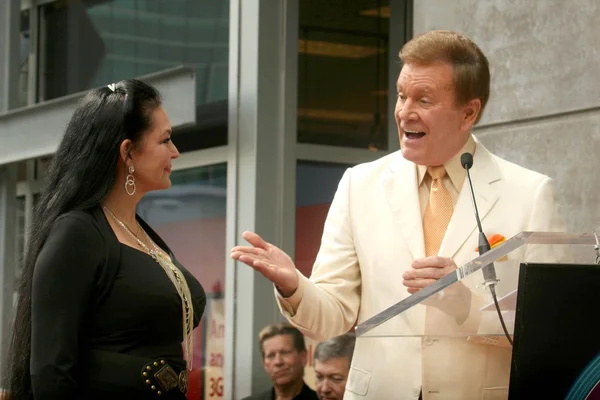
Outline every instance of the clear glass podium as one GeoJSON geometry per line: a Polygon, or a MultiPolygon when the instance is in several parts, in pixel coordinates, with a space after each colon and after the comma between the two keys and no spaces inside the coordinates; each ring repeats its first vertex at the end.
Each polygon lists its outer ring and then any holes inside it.
{"type": "Polygon", "coordinates": [[[378,340],[382,338],[422,338],[422,347],[440,340],[455,340],[461,343],[461,353],[441,352],[438,357],[464,357],[467,362],[472,347],[490,359],[486,363],[499,363],[495,368],[505,375],[511,398],[591,398],[577,396],[576,390],[600,389],[598,378],[585,373],[585,368],[600,371],[600,269],[597,264],[599,243],[596,233],[576,234],[541,232],[522,232],[458,268],[450,274],[412,295],[408,296],[358,325],[355,331],[359,340],[378,340]],[[484,271],[494,270],[497,280],[494,287],[496,297],[492,296],[490,285],[484,282],[484,271]],[[552,397],[545,397],[541,382],[552,382],[552,397]],[[598,355],[597,366],[591,365],[598,355]],[[590,382],[582,382],[584,374],[590,382]]]}

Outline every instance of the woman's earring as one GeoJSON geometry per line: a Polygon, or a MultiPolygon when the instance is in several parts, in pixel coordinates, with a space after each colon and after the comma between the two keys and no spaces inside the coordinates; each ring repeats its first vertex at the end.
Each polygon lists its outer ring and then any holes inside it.
{"type": "Polygon", "coordinates": [[[126,176],[125,189],[127,193],[127,194],[131,196],[135,194],[136,188],[135,179],[133,175],[135,171],[134,165],[130,165],[128,169],[129,174],[126,176]]]}

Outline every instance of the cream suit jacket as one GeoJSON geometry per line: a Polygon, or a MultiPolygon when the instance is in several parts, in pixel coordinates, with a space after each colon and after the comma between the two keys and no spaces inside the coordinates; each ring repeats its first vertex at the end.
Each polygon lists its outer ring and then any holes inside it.
{"type": "MultiPolygon", "coordinates": [[[[425,256],[421,215],[418,194],[416,165],[404,159],[399,151],[378,160],[348,169],[340,182],[326,220],[321,245],[310,279],[300,275],[300,286],[290,300],[299,302],[294,314],[288,302],[276,293],[280,308],[289,321],[306,335],[317,340],[324,340],[348,332],[353,326],[375,315],[410,295],[402,284],[402,273],[409,269],[412,261],[425,256]]],[[[422,387],[424,399],[506,399],[510,370],[510,349],[471,343],[466,337],[451,339],[435,339],[413,337],[389,338],[358,338],[344,398],[348,400],[417,399],[422,387]]],[[[471,174],[482,225],[486,235],[500,234],[508,239],[522,231],[564,231],[564,223],[558,212],[554,197],[553,181],[548,177],[508,162],[492,154],[477,141],[471,174]]],[[[439,252],[439,256],[452,257],[458,266],[476,257],[477,231],[468,184],[464,182],[450,223],[439,252]]],[[[425,318],[425,306],[419,305],[384,325],[391,332],[422,332],[425,318]]]]}

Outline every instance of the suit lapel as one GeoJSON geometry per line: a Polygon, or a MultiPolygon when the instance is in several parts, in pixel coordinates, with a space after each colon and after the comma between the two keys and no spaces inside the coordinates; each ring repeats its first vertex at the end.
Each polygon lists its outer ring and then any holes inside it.
{"type": "MultiPolygon", "coordinates": [[[[485,232],[485,226],[484,219],[497,201],[501,191],[501,174],[491,154],[477,141],[474,157],[473,166],[470,171],[475,197],[480,218],[485,232]]],[[[465,176],[465,181],[463,185],[451,220],[440,248],[439,255],[446,257],[454,257],[464,243],[477,228],[468,181],[465,176]]]]}
{"type": "Polygon", "coordinates": [[[418,194],[417,177],[417,171],[414,163],[406,161],[399,154],[386,173],[383,180],[384,189],[391,208],[394,220],[398,225],[403,238],[414,260],[415,259],[424,257],[425,252],[424,245],[421,212],[418,194]]]}

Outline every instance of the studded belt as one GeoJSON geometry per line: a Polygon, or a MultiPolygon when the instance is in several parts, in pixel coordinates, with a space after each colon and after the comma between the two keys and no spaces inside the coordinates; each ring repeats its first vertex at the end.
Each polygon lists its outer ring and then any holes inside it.
{"type": "Polygon", "coordinates": [[[188,376],[185,368],[178,373],[177,374],[176,370],[163,359],[147,362],[142,369],[141,376],[147,386],[158,395],[174,390],[178,390],[185,394],[187,391],[188,376]]]}
{"type": "Polygon", "coordinates": [[[105,398],[111,398],[113,388],[120,393],[129,393],[129,398],[137,398],[144,393],[151,397],[184,398],[188,388],[188,376],[185,361],[159,358],[153,359],[112,352],[96,350],[90,350],[87,362],[85,381],[85,385],[90,392],[106,394],[105,398]]]}

